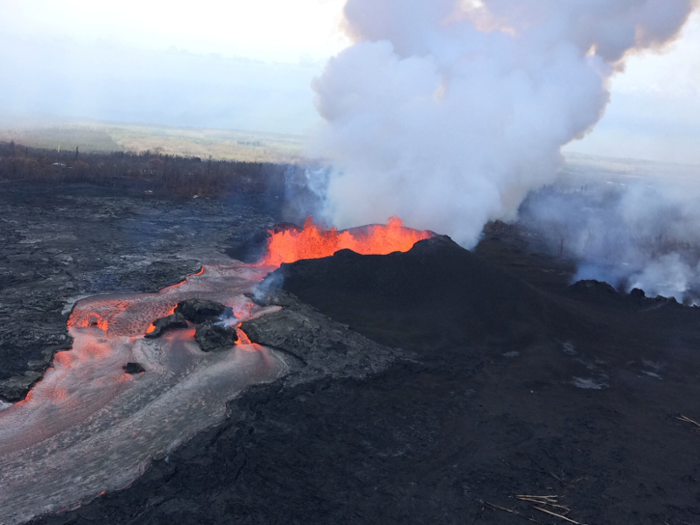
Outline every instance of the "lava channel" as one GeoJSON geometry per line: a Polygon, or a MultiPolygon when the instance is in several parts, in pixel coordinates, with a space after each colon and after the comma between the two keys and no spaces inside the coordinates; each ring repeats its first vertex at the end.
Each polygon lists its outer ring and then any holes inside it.
{"type": "Polygon", "coordinates": [[[250,384],[273,381],[287,372],[283,359],[264,347],[250,343],[238,325],[239,343],[226,352],[206,353],[199,350],[191,328],[170,331],[158,339],[143,338],[155,319],[169,315],[180,301],[193,298],[213,300],[234,309],[236,324],[276,310],[280,307],[261,308],[246,297],[266,275],[282,264],[305,258],[325,257],[345,248],[364,254],[381,254],[409,250],[414,243],[433,234],[405,228],[399,219],[393,217],[386,226],[376,225],[345,231],[323,228],[308,220],[303,229],[270,233],[267,254],[256,264],[235,264],[228,266],[206,266],[180,283],[151,294],[121,294],[94,296],[77,302],[68,320],[68,330],[74,341],[71,350],[57,353],[43,380],[34,387],[26,399],[0,411],[0,523],[12,524],[24,522],[39,514],[72,507],[78,501],[86,502],[107,490],[119,490],[139,475],[152,458],[162,455],[225,417],[226,403],[250,384]],[[122,367],[129,362],[141,363],[146,373],[127,375],[122,367]]]}

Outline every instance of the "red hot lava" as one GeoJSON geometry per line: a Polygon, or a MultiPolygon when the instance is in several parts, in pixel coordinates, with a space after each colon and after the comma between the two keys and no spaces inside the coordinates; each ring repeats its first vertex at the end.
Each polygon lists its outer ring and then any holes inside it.
{"type": "Polygon", "coordinates": [[[279,232],[270,231],[270,236],[266,253],[259,264],[266,266],[278,266],[283,263],[290,263],[302,259],[311,259],[327,257],[342,249],[349,249],[363,255],[385,255],[396,251],[405,252],[411,249],[416,242],[433,236],[432,232],[415,230],[403,226],[403,222],[397,217],[391,217],[385,225],[372,225],[351,230],[339,231],[335,228],[327,229],[313,222],[313,218],[309,217],[301,230],[291,229],[279,232]]]}
{"type": "MultiPolygon", "coordinates": [[[[374,225],[342,231],[332,228],[328,229],[313,222],[313,218],[309,217],[302,228],[279,231],[271,231],[265,256],[252,268],[260,268],[262,273],[256,278],[262,279],[265,273],[281,265],[299,260],[327,257],[342,249],[349,249],[364,255],[383,255],[398,251],[404,252],[410,250],[416,242],[433,236],[433,232],[415,230],[404,226],[398,217],[391,217],[385,225],[374,225]]],[[[172,314],[178,301],[188,298],[190,294],[182,287],[189,281],[203,275],[206,269],[202,269],[182,282],[167,288],[158,293],[143,296],[148,304],[144,306],[144,301],[106,298],[92,300],[90,309],[77,307],[68,320],[68,328],[99,327],[107,337],[118,335],[137,336],[154,331],[152,320],[172,314]]],[[[239,332],[239,344],[247,344],[247,338],[239,332]]]]}
{"type": "Polygon", "coordinates": [[[13,469],[0,475],[0,493],[9,493],[10,512],[4,502],[0,509],[0,516],[24,511],[29,501],[43,504],[46,487],[59,487],[65,477],[63,468],[78,468],[91,483],[79,485],[79,491],[91,492],[100,482],[108,486],[115,478],[146,462],[156,450],[165,450],[174,438],[179,440],[217,420],[219,406],[249,384],[272,381],[284,373],[284,365],[250,340],[240,327],[240,321],[273,311],[280,307],[258,308],[246,296],[267,274],[283,263],[304,259],[327,257],[342,249],[349,249],[362,254],[382,254],[410,250],[417,241],[431,237],[433,233],[405,228],[399,218],[391,218],[386,225],[375,225],[344,231],[323,228],[308,219],[303,229],[270,232],[267,254],[255,265],[206,266],[180,283],[154,293],[135,295],[106,295],[83,299],[75,304],[67,324],[74,339],[72,350],[56,353],[52,367],[24,400],[3,411],[0,418],[0,456],[9,452],[39,459],[39,463],[10,460],[13,469]],[[194,325],[164,334],[156,352],[140,341],[144,334],[153,330],[153,321],[172,314],[180,301],[193,298],[210,299],[232,308],[237,318],[238,351],[207,360],[200,353],[189,351],[196,333],[194,325]],[[111,454],[119,454],[122,471],[105,471],[103,439],[93,439],[106,431],[113,439],[109,445],[111,454]],[[135,357],[144,362],[147,379],[129,375],[123,366],[135,357]],[[123,417],[124,409],[139,406],[139,418],[123,417]],[[57,447],[63,441],[76,444],[57,447]],[[208,385],[200,390],[193,385],[208,385]],[[131,388],[129,396],[120,395],[131,388]]]}

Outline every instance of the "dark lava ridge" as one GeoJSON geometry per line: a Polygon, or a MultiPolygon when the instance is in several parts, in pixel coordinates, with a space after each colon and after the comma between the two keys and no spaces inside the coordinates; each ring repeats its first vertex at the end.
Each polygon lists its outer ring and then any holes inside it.
{"type": "Polygon", "coordinates": [[[183,315],[178,312],[156,320],[152,323],[154,327],[152,331],[145,334],[144,337],[149,338],[157,338],[163,335],[168,330],[187,328],[187,321],[183,315]]]}
{"type": "Polygon", "coordinates": [[[226,306],[217,302],[209,300],[195,298],[183,301],[177,304],[175,310],[175,314],[179,314],[186,320],[196,324],[221,317],[226,310],[226,306]]]}

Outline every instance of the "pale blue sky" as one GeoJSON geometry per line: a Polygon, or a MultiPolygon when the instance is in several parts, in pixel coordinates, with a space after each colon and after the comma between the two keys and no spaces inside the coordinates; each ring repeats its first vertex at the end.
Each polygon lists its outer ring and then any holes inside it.
{"type": "MultiPolygon", "coordinates": [[[[325,60],[350,44],[339,28],[344,0],[327,0],[185,1],[123,0],[119,3],[88,0],[6,0],[0,3],[0,113],[7,118],[28,114],[185,126],[247,129],[304,134],[317,122],[310,83],[322,70],[325,60]]],[[[604,118],[589,136],[566,147],[564,151],[700,164],[700,16],[695,14],[679,39],[661,55],[649,54],[629,58],[627,71],[613,78],[611,103],[604,118]]]]}
{"type": "Polygon", "coordinates": [[[700,164],[700,12],[692,15],[678,40],[672,43],[661,53],[647,53],[628,58],[626,72],[617,74],[613,79],[611,91],[611,102],[604,117],[589,136],[566,147],[566,151],[622,157],[700,164]]]}

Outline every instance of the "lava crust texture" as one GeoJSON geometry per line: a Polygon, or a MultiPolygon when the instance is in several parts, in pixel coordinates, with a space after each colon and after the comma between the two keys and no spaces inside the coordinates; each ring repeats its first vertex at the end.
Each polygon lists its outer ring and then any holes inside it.
{"type": "Polygon", "coordinates": [[[700,515],[700,443],[693,424],[682,418],[700,419],[700,310],[621,294],[595,284],[568,288],[560,278],[541,277],[561,268],[543,266],[544,258],[518,254],[519,275],[502,269],[512,266],[512,247],[488,247],[489,260],[464,250],[445,237],[421,241],[408,253],[366,257],[345,251],[328,258],[283,265],[270,283],[283,280],[283,287],[260,302],[282,306],[281,311],[243,325],[252,340],[268,345],[284,355],[290,367],[289,375],[273,384],[253,386],[229,404],[230,417],[217,427],[202,433],[153,466],[127,490],[107,494],[73,512],[39,518],[34,523],[190,524],[213,523],[441,523],[520,524],[525,516],[544,524],[563,521],[536,508],[543,505],[517,499],[516,495],[555,495],[558,506],[545,508],[580,523],[611,524],[695,523],[700,515]]]}

